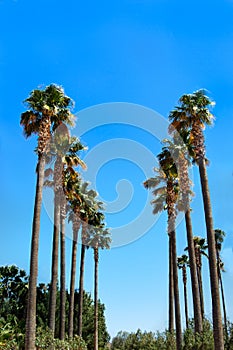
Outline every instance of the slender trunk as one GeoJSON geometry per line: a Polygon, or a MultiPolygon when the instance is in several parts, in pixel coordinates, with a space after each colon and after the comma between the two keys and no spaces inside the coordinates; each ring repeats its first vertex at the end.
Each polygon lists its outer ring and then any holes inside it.
{"type": "Polygon", "coordinates": [[[38,265],[39,236],[40,232],[40,221],[42,198],[42,194],[44,179],[45,157],[43,154],[38,158],[36,191],[34,207],[34,211],[32,231],[31,247],[30,268],[29,284],[28,297],[26,325],[25,344],[25,350],[35,350],[36,323],[36,299],[37,287],[38,265]]]}
{"type": "Polygon", "coordinates": [[[226,308],[224,292],[223,284],[222,280],[221,271],[219,277],[219,278],[221,293],[222,301],[223,313],[224,317],[224,321],[225,335],[226,341],[228,341],[228,334],[227,319],[226,308]]]}
{"type": "Polygon", "coordinates": [[[52,333],[53,337],[54,337],[55,332],[56,316],[56,310],[57,292],[58,270],[58,264],[59,242],[59,237],[60,215],[60,201],[58,196],[55,192],[54,209],[54,224],[53,239],[52,258],[51,279],[50,293],[49,308],[49,327],[52,333]]]}
{"type": "Polygon", "coordinates": [[[174,291],[173,274],[172,255],[172,249],[171,238],[169,234],[169,332],[173,332],[174,330],[174,291]]]}
{"type": "Polygon", "coordinates": [[[98,247],[95,247],[94,250],[95,271],[94,276],[94,350],[98,350],[98,259],[99,261],[98,252],[98,247]]]}
{"type": "Polygon", "coordinates": [[[227,317],[225,301],[224,290],[223,285],[222,276],[219,263],[220,261],[220,255],[218,250],[216,246],[217,262],[217,264],[219,280],[221,293],[222,303],[223,313],[224,319],[224,323],[225,337],[227,345],[228,343],[228,332],[227,321],[227,317]]]}
{"type": "Polygon", "coordinates": [[[213,222],[212,211],[208,183],[207,173],[204,159],[202,157],[198,162],[199,167],[201,184],[205,215],[206,226],[207,232],[207,237],[209,261],[210,281],[211,288],[212,302],[212,310],[213,328],[214,338],[215,350],[224,350],[224,344],[222,322],[220,300],[219,288],[217,268],[216,250],[215,241],[215,236],[213,222]]]}
{"type": "Polygon", "coordinates": [[[65,277],[65,217],[64,213],[65,209],[64,207],[65,205],[63,202],[62,207],[61,219],[60,234],[60,285],[60,327],[59,334],[60,340],[64,340],[65,336],[65,328],[66,314],[65,310],[66,304],[66,298],[65,277]]]}
{"type": "Polygon", "coordinates": [[[197,273],[196,259],[195,255],[195,251],[193,239],[192,224],[189,205],[185,214],[185,218],[187,237],[188,246],[189,260],[190,266],[191,282],[192,290],[193,306],[194,316],[195,332],[198,333],[202,333],[203,329],[200,298],[199,289],[199,287],[197,273]]]}
{"type": "Polygon", "coordinates": [[[182,332],[181,325],[180,304],[179,296],[178,277],[177,262],[176,241],[176,235],[175,231],[173,231],[169,234],[171,235],[172,245],[172,260],[173,270],[174,290],[175,311],[176,335],[176,344],[177,350],[181,350],[182,348],[182,332]]]}
{"type": "Polygon", "coordinates": [[[198,275],[199,291],[200,295],[201,309],[202,319],[203,321],[205,316],[204,307],[204,300],[203,289],[202,276],[202,272],[201,267],[198,267],[197,270],[198,275]]]}
{"type": "Polygon", "coordinates": [[[182,270],[183,274],[183,279],[184,293],[185,309],[186,328],[189,328],[189,324],[188,320],[189,322],[188,311],[188,305],[187,288],[187,273],[185,265],[182,270]]]}
{"type": "Polygon", "coordinates": [[[82,243],[81,249],[81,253],[80,270],[79,289],[79,298],[78,317],[78,334],[81,338],[82,334],[82,323],[83,305],[83,298],[84,280],[84,268],[85,254],[86,246],[83,244],[82,243]]]}
{"type": "Polygon", "coordinates": [[[73,229],[73,234],[72,253],[71,270],[70,289],[70,294],[69,307],[68,326],[68,332],[69,338],[73,338],[74,322],[74,303],[75,283],[76,270],[77,252],[77,247],[78,233],[78,229],[74,228],[73,229]]]}

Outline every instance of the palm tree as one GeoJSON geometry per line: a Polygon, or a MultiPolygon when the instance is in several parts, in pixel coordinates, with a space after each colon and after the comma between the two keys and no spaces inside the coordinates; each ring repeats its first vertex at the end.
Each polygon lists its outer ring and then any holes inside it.
{"type": "MultiPolygon", "coordinates": [[[[76,137],[73,137],[69,146],[69,150],[65,155],[63,159],[63,167],[62,171],[63,179],[63,194],[61,202],[60,211],[60,243],[61,241],[60,247],[61,251],[60,256],[60,313],[60,328],[59,335],[61,340],[64,340],[65,336],[65,328],[66,314],[65,316],[66,308],[66,294],[65,271],[65,222],[67,210],[67,202],[70,197],[70,190],[67,186],[66,176],[67,172],[72,171],[71,167],[76,167],[80,165],[83,169],[86,169],[86,164],[79,158],[78,153],[85,148],[76,137]]],[[[77,180],[79,180],[77,174],[77,180]]]]}
{"type": "Polygon", "coordinates": [[[224,318],[224,324],[226,341],[228,341],[228,336],[227,317],[226,308],[224,291],[222,277],[222,272],[225,272],[224,265],[224,263],[221,258],[220,253],[222,248],[222,244],[226,235],[226,234],[223,230],[219,229],[215,229],[216,250],[217,254],[217,259],[218,273],[220,286],[222,301],[223,312],[224,318]]]}
{"type": "Polygon", "coordinates": [[[203,328],[201,312],[201,308],[199,291],[197,273],[197,269],[195,255],[195,251],[193,239],[193,235],[191,215],[190,200],[190,195],[192,194],[190,190],[190,181],[189,179],[188,168],[190,164],[189,155],[193,153],[192,146],[188,139],[189,133],[182,131],[182,138],[176,131],[175,133],[173,128],[172,133],[173,137],[173,141],[167,140],[165,138],[164,142],[167,146],[167,150],[172,158],[178,171],[179,191],[178,210],[185,212],[185,219],[188,248],[190,267],[192,294],[194,317],[194,322],[195,332],[200,334],[202,332],[203,328]]]}
{"type": "Polygon", "coordinates": [[[69,171],[66,172],[66,187],[68,191],[68,196],[70,205],[69,210],[69,218],[68,220],[72,222],[73,237],[72,244],[71,271],[70,276],[70,293],[69,304],[68,325],[68,334],[69,338],[73,338],[74,322],[74,303],[76,271],[77,251],[78,233],[81,226],[80,211],[82,203],[80,193],[80,179],[77,172],[75,172],[71,167],[71,172],[69,171]]]}
{"type": "MultiPolygon", "coordinates": [[[[156,188],[156,192],[152,191],[156,198],[150,203],[153,204],[153,214],[155,215],[164,210],[166,210],[166,185],[165,174],[160,170],[155,168],[156,177],[146,180],[143,184],[146,189],[152,189],[156,188]]],[[[173,275],[172,242],[170,233],[168,233],[169,245],[169,251],[168,255],[169,259],[169,296],[168,325],[168,329],[171,333],[174,329],[174,284],[173,275]]]]}
{"type": "Polygon", "coordinates": [[[88,245],[93,247],[94,253],[94,267],[95,265],[94,272],[94,324],[94,350],[98,350],[98,275],[99,253],[99,248],[104,249],[109,249],[111,240],[110,237],[110,233],[109,229],[100,226],[100,227],[93,228],[91,231],[91,236],[88,242],[88,245]]]}
{"type": "Polygon", "coordinates": [[[103,203],[96,200],[97,196],[98,195],[96,191],[88,189],[89,183],[85,182],[81,185],[80,189],[82,200],[82,207],[80,211],[80,218],[82,222],[82,234],[81,232],[82,240],[81,251],[80,264],[79,287],[79,297],[78,320],[78,335],[82,337],[82,326],[83,304],[84,277],[85,252],[88,247],[87,241],[88,243],[90,232],[91,227],[99,227],[103,218],[103,214],[97,211],[100,209],[103,209],[103,203]]]}
{"type": "Polygon", "coordinates": [[[213,116],[210,112],[208,107],[214,104],[205,94],[205,90],[200,90],[190,94],[183,95],[179,101],[181,105],[177,107],[170,113],[169,118],[172,122],[172,124],[178,131],[183,130],[190,130],[192,143],[193,143],[195,156],[194,157],[195,161],[199,168],[200,177],[204,207],[207,236],[209,262],[211,291],[212,299],[212,314],[213,322],[214,342],[216,350],[223,350],[224,346],[222,322],[220,303],[220,298],[218,282],[216,251],[212,212],[206,167],[205,148],[203,129],[205,124],[207,125],[211,125],[213,120],[213,116]]]}
{"type": "Polygon", "coordinates": [[[147,188],[156,188],[153,192],[155,199],[151,201],[154,208],[153,213],[155,214],[163,209],[165,204],[168,215],[168,234],[170,235],[171,243],[173,275],[174,291],[175,311],[176,333],[176,338],[177,350],[182,349],[182,331],[181,326],[180,305],[179,298],[178,277],[177,264],[176,241],[175,225],[176,215],[176,209],[175,207],[178,196],[177,170],[169,151],[164,148],[162,152],[157,156],[161,167],[161,169],[154,169],[157,174],[156,178],[151,178],[144,182],[144,186],[147,188]]]}
{"type": "Polygon", "coordinates": [[[57,291],[58,266],[59,231],[60,233],[60,326],[59,335],[61,340],[64,339],[65,333],[65,301],[66,297],[65,282],[65,227],[66,209],[68,192],[72,190],[67,187],[66,175],[72,171],[73,167],[80,165],[85,169],[85,164],[78,156],[78,152],[84,149],[84,147],[76,137],[71,137],[67,128],[62,122],[54,132],[50,148],[50,156],[47,160],[51,162],[55,157],[54,171],[50,168],[45,171],[48,176],[44,184],[54,188],[54,227],[53,240],[52,257],[51,280],[50,294],[49,313],[49,327],[54,337],[55,327],[57,291]],[[53,182],[48,179],[51,174],[53,174],[53,182]]]}
{"type": "Polygon", "coordinates": [[[202,318],[204,321],[204,314],[205,316],[204,307],[204,297],[203,292],[202,273],[202,255],[206,256],[208,259],[208,255],[205,252],[205,251],[208,247],[206,243],[206,242],[205,238],[197,237],[199,236],[194,236],[193,239],[194,243],[196,260],[197,272],[199,288],[201,305],[202,318]]]}
{"type": "Polygon", "coordinates": [[[179,270],[180,269],[182,269],[183,284],[184,290],[185,311],[186,327],[187,329],[189,326],[188,308],[187,287],[187,268],[185,267],[189,266],[189,262],[188,257],[186,254],[183,254],[183,255],[177,258],[177,262],[179,270]]]}
{"type": "Polygon", "coordinates": [[[25,100],[28,110],[21,114],[21,118],[20,123],[23,127],[25,136],[28,137],[34,134],[38,135],[37,156],[38,154],[37,169],[37,178],[33,220],[32,231],[29,284],[27,315],[26,325],[25,346],[25,350],[33,350],[35,346],[36,318],[36,296],[37,286],[38,264],[39,237],[40,229],[40,219],[42,199],[42,192],[44,180],[44,172],[47,152],[52,128],[54,131],[61,121],[65,123],[72,124],[73,120],[73,116],[70,111],[72,104],[72,100],[67,96],[65,94],[63,89],[57,85],[51,84],[43,90],[36,89],[31,92],[29,97],[25,100]]]}

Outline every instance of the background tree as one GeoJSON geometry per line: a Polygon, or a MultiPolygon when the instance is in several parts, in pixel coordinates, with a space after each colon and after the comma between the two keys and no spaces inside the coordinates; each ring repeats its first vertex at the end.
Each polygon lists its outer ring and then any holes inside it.
{"type": "Polygon", "coordinates": [[[88,245],[92,247],[94,251],[94,350],[98,350],[99,346],[98,345],[98,276],[99,254],[99,248],[104,249],[109,249],[110,247],[111,238],[110,237],[110,230],[101,225],[98,227],[96,227],[91,230],[91,235],[88,242],[88,245]]]}
{"type": "Polygon", "coordinates": [[[224,319],[224,326],[226,342],[228,343],[228,327],[227,316],[226,307],[224,290],[223,285],[222,276],[222,272],[225,272],[224,263],[221,258],[221,256],[220,254],[222,249],[222,245],[224,241],[226,234],[223,230],[219,229],[215,229],[216,250],[217,254],[217,263],[219,280],[221,293],[222,303],[224,319]]]}
{"type": "Polygon", "coordinates": [[[185,254],[183,254],[183,255],[177,258],[177,260],[178,268],[182,270],[183,283],[184,291],[185,310],[186,328],[190,327],[189,326],[188,305],[187,286],[187,267],[189,264],[188,256],[185,254]]]}

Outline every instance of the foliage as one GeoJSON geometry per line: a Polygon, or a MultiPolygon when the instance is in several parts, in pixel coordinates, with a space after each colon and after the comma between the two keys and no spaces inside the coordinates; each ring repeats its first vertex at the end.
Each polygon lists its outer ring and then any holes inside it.
{"type": "Polygon", "coordinates": [[[62,341],[58,339],[53,339],[52,332],[48,329],[38,328],[37,331],[36,340],[36,344],[37,350],[47,349],[60,350],[74,350],[72,349],[79,350],[87,350],[87,348],[83,339],[82,339],[76,335],[73,339],[66,339],[62,341]]]}
{"type": "MultiPolygon", "coordinates": [[[[24,338],[25,328],[26,307],[27,303],[28,278],[25,271],[15,266],[2,266],[0,269],[0,349],[21,350],[24,338]]],[[[93,350],[94,326],[94,304],[90,294],[84,292],[83,319],[83,338],[87,347],[83,347],[80,338],[75,335],[72,341],[60,343],[57,339],[53,341],[50,332],[46,330],[48,323],[49,286],[41,282],[37,288],[37,326],[38,326],[36,342],[40,349],[46,349],[49,344],[55,346],[55,349],[78,349],[79,343],[81,344],[80,350],[83,349],[93,350]]],[[[104,313],[106,307],[99,300],[99,350],[104,349],[110,340],[110,337],[107,331],[104,313]]],[[[77,334],[77,327],[78,293],[79,292],[75,291],[75,305],[74,334],[77,334]]],[[[59,303],[60,294],[58,289],[57,296],[56,329],[59,330],[59,303]]],[[[69,293],[67,292],[66,314],[68,317],[68,307],[69,293]]],[[[66,331],[68,331],[68,320],[66,320],[66,331]]]]}
{"type": "MultiPolygon", "coordinates": [[[[87,350],[93,350],[94,342],[94,336],[93,338],[94,330],[94,317],[93,319],[94,311],[94,306],[93,301],[90,294],[84,292],[83,299],[83,327],[82,336],[85,341],[87,345],[87,350]]],[[[110,339],[110,337],[107,331],[105,319],[104,314],[105,308],[104,304],[101,304],[99,300],[98,317],[99,334],[98,332],[99,339],[99,350],[104,349],[108,343],[110,339]]],[[[75,307],[74,314],[78,316],[78,306],[77,302],[78,298],[78,293],[79,292],[75,291],[75,307]]],[[[78,323],[77,317],[75,317],[74,322],[74,333],[78,334],[77,333],[78,323]]]]}

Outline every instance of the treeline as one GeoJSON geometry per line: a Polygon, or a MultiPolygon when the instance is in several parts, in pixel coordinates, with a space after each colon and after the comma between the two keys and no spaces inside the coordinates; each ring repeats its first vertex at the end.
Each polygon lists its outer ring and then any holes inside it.
{"type": "MultiPolygon", "coordinates": [[[[158,333],[142,331],[139,329],[135,332],[130,332],[120,331],[112,340],[111,346],[111,350],[133,350],[131,349],[140,350],[174,350],[176,347],[176,339],[175,332],[171,332],[167,331],[163,332],[156,332],[158,333]]],[[[183,350],[214,350],[214,344],[213,331],[212,324],[206,319],[204,319],[203,326],[203,331],[202,335],[198,337],[195,334],[194,325],[194,321],[193,319],[189,321],[188,328],[182,333],[183,339],[183,350]]],[[[228,322],[229,335],[228,344],[226,349],[231,350],[233,349],[233,324],[228,322]]]]}
{"type": "MultiPolygon", "coordinates": [[[[14,266],[0,266],[0,349],[24,349],[24,339],[27,308],[28,282],[28,277],[25,271],[13,265],[14,266]]],[[[84,341],[78,336],[78,323],[79,293],[75,289],[74,306],[74,339],[76,339],[76,347],[78,343],[81,349],[85,349],[92,350],[94,346],[94,302],[89,293],[84,292],[83,299],[83,322],[82,337],[84,341]]],[[[48,316],[50,284],[40,283],[37,287],[37,334],[36,343],[38,348],[48,348],[48,344],[42,344],[50,341],[52,343],[53,337],[48,328],[48,316]]],[[[99,318],[98,327],[99,349],[105,349],[110,339],[110,337],[107,331],[104,313],[106,307],[98,300],[98,312],[99,318]]],[[[60,312],[59,313],[60,296],[60,292],[58,287],[57,296],[56,318],[55,329],[55,338],[59,338],[60,312]]],[[[68,301],[70,296],[68,291],[66,291],[66,315],[68,315],[69,306],[68,301]]],[[[68,317],[66,317],[65,324],[65,329],[68,334],[68,317]]],[[[60,346],[65,345],[61,341],[60,346]]]]}

